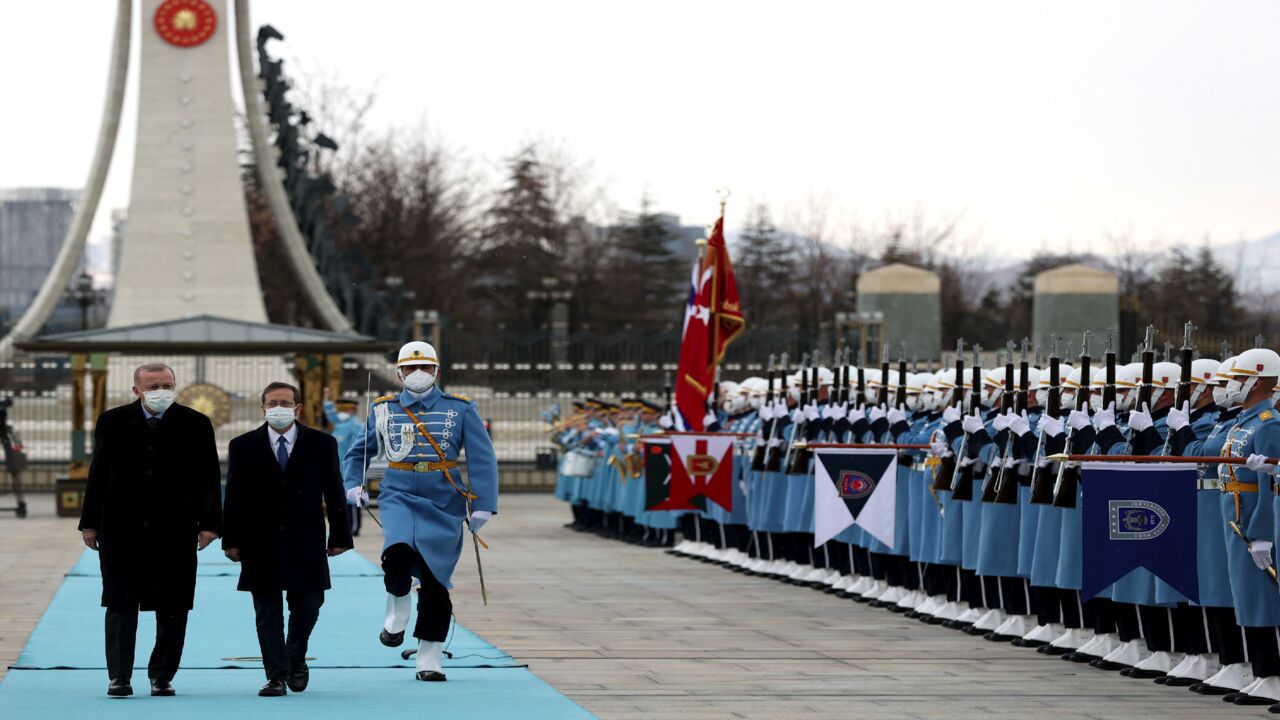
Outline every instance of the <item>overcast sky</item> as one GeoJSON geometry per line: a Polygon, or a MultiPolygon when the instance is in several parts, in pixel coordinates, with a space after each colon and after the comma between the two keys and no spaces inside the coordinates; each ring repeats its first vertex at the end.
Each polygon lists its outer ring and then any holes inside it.
{"type": "MultiPolygon", "coordinates": [[[[552,138],[592,165],[618,205],[633,209],[643,191],[691,224],[710,222],[719,186],[732,188],[729,222],[740,223],[750,199],[767,200],[780,214],[812,197],[827,198],[838,221],[871,223],[920,208],[935,218],[963,213],[965,230],[995,250],[1023,256],[1043,247],[1104,250],[1106,233],[1194,241],[1206,235],[1221,243],[1280,231],[1280,44],[1280,4],[1272,0],[1196,2],[889,2],[716,2],[700,0],[634,2],[349,0],[252,0],[253,22],[274,24],[287,38],[274,52],[359,87],[378,88],[372,125],[424,127],[489,167],[530,138],[552,138]]],[[[108,0],[0,2],[0,186],[82,186],[99,124],[115,3],[108,0]]],[[[99,217],[128,204],[137,67],[135,62],[125,122],[99,217]]],[[[94,239],[108,231],[99,221],[94,239]]]]}

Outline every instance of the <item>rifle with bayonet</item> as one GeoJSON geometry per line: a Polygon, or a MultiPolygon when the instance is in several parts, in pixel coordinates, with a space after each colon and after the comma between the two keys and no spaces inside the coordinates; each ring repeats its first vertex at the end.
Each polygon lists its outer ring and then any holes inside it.
{"type": "MultiPolygon", "coordinates": [[[[1038,432],[1037,446],[1032,469],[1030,499],[1030,504],[1048,504],[1052,502],[1052,486],[1048,481],[1049,471],[1042,466],[1041,459],[1044,454],[1046,437],[1043,427],[1038,432]]],[[[1058,354],[1058,337],[1054,334],[1051,338],[1051,345],[1049,361],[1050,383],[1045,411],[1047,416],[1056,419],[1062,415],[1061,400],[1061,366],[1058,354]]],[[[1082,349],[1081,360],[1084,365],[1084,374],[1088,372],[1087,346],[1082,349]]],[[[1071,432],[1068,427],[1066,434],[1069,443],[1071,432]]],[[[1088,331],[1085,331],[1085,343],[1087,344],[1088,331]]]]}
{"type": "Polygon", "coordinates": [[[1142,366],[1142,379],[1134,409],[1142,411],[1150,412],[1150,405],[1153,393],[1153,369],[1155,358],[1153,343],[1155,332],[1154,326],[1149,325],[1146,330],[1141,357],[1142,366]]]}
{"type": "MultiPolygon", "coordinates": [[[[957,340],[955,371],[955,386],[952,391],[951,406],[959,409],[963,417],[963,385],[964,363],[963,357],[964,343],[962,338],[957,340]]],[[[942,457],[933,485],[934,491],[949,490],[952,486],[957,464],[957,458],[953,453],[942,457]]],[[[941,438],[946,441],[944,433],[941,438]]]]}
{"type": "MultiPolygon", "coordinates": [[[[760,434],[761,440],[754,449],[751,465],[751,471],[763,471],[765,467],[765,460],[768,442],[773,436],[773,429],[776,423],[776,419],[771,417],[762,423],[760,434]]],[[[773,409],[774,391],[773,386],[775,374],[775,355],[770,354],[767,367],[767,388],[764,403],[761,407],[762,410],[767,408],[766,414],[772,413],[773,409]]]]}
{"type": "MultiPolygon", "coordinates": [[[[1018,439],[1010,427],[1006,445],[1006,460],[1002,467],[996,490],[996,502],[1002,504],[1016,504],[1018,500],[1018,492],[1017,469],[1011,466],[1008,458],[1012,458],[1018,439]]],[[[1027,412],[1029,404],[1029,379],[1028,338],[1023,338],[1021,348],[1021,357],[1019,367],[1019,384],[1015,400],[1015,415],[1020,416],[1027,412]]]]}
{"type": "MultiPolygon", "coordinates": [[[[1189,416],[1191,411],[1190,404],[1190,399],[1192,392],[1192,368],[1195,350],[1191,339],[1196,327],[1190,320],[1184,324],[1184,337],[1183,344],[1180,350],[1180,378],[1174,401],[1174,408],[1182,410],[1186,405],[1185,409],[1189,416]]],[[[1166,428],[1166,436],[1160,455],[1168,455],[1174,432],[1166,428]]]]}
{"type": "MultiPolygon", "coordinates": [[[[1077,463],[1062,462],[1060,466],[1054,497],[1054,507],[1075,508],[1081,469],[1077,463]]],[[[1105,382],[1102,392],[1101,408],[1109,408],[1115,403],[1116,393],[1116,353],[1114,349],[1114,329],[1108,329],[1104,356],[1105,382]]],[[[1083,381],[1087,374],[1082,377],[1081,395],[1087,397],[1090,393],[1083,381]]],[[[1075,449],[1070,444],[1065,448],[1068,453],[1075,449]]]]}
{"type": "MultiPolygon", "coordinates": [[[[1004,451],[992,459],[999,462],[999,466],[988,466],[987,475],[982,488],[981,501],[985,503],[995,502],[997,481],[1003,474],[1005,458],[1011,453],[1012,445],[1012,432],[1006,429],[1006,440],[1004,451]]],[[[1013,408],[1015,395],[1014,382],[1014,372],[1013,355],[1015,347],[1013,341],[1008,341],[1005,353],[1005,367],[1004,386],[1000,401],[999,412],[1004,415],[1013,408]]]]}
{"type": "MultiPolygon", "coordinates": [[[[779,368],[782,376],[778,378],[779,392],[776,398],[781,407],[775,407],[774,411],[775,415],[764,457],[764,471],[769,472],[778,472],[781,468],[783,455],[778,449],[782,444],[787,422],[786,398],[789,392],[786,386],[786,380],[789,355],[785,352],[781,354],[779,368]]],[[[772,394],[773,388],[772,382],[769,388],[772,394]]]]}
{"type": "Polygon", "coordinates": [[[805,441],[808,429],[809,422],[803,411],[808,404],[810,389],[808,369],[810,355],[806,354],[802,358],[801,365],[799,370],[801,387],[800,394],[795,413],[795,424],[783,467],[785,472],[789,474],[796,473],[796,458],[799,448],[805,441]]]}
{"type": "MultiPolygon", "coordinates": [[[[957,471],[953,473],[952,498],[958,501],[969,501],[973,499],[973,486],[974,474],[973,463],[964,463],[968,453],[969,433],[965,432],[957,456],[957,471]]],[[[971,369],[970,405],[966,413],[980,412],[981,404],[981,388],[982,374],[980,353],[982,349],[981,345],[975,344],[973,350],[973,361],[971,369]]],[[[963,392],[963,384],[958,382],[957,392],[963,392]]]]}

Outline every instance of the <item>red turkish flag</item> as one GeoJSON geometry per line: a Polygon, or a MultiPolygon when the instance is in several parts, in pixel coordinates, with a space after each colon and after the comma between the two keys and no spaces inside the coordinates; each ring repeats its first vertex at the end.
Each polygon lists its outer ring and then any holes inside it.
{"type": "Polygon", "coordinates": [[[744,330],[745,322],[741,309],[737,286],[724,237],[723,216],[717,220],[692,280],[691,301],[687,307],[684,333],[682,339],[675,392],[676,405],[688,431],[704,430],[703,419],[707,412],[707,399],[711,394],[717,365],[722,360],[728,345],[744,330]]]}

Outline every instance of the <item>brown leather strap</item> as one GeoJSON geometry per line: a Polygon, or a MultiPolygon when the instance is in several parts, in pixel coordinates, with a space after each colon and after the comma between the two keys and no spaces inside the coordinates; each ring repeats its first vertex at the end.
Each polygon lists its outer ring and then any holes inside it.
{"type": "MultiPolygon", "coordinates": [[[[440,462],[454,462],[454,467],[457,467],[456,462],[447,460],[443,450],[421,421],[417,417],[414,413],[407,408],[402,406],[402,408],[411,419],[422,436],[430,443],[437,455],[440,462]]],[[[468,500],[476,500],[477,496],[461,489],[455,482],[452,477],[449,469],[445,469],[443,473],[445,477],[457,494],[468,500]]]]}

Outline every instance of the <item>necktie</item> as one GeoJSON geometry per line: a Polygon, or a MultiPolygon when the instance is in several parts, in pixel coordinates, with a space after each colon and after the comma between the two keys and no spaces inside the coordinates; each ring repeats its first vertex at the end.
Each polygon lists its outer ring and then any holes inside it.
{"type": "Polygon", "coordinates": [[[146,421],[148,425],[149,429],[154,431],[158,426],[160,419],[154,416],[147,419],[146,421]]]}
{"type": "Polygon", "coordinates": [[[289,457],[286,447],[286,438],[282,436],[278,439],[277,458],[281,470],[284,470],[288,462],[289,457]]]}

